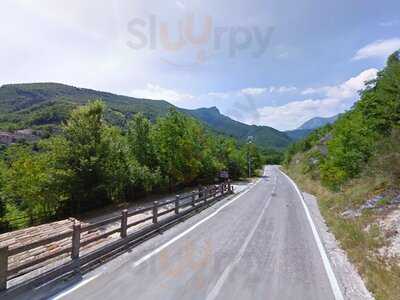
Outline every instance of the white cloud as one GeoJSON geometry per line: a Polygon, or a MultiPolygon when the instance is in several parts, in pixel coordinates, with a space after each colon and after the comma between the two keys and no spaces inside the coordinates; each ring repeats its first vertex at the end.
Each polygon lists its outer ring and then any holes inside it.
{"type": "Polygon", "coordinates": [[[280,87],[271,86],[269,89],[270,93],[287,93],[297,91],[297,88],[292,86],[278,86],[280,87]]]}
{"type": "Polygon", "coordinates": [[[343,112],[348,107],[348,103],[340,99],[328,98],[323,99],[309,99],[302,101],[294,101],[278,107],[268,106],[258,109],[258,117],[262,124],[270,126],[279,130],[295,129],[296,128],[306,121],[316,116],[327,117],[343,112]]]}
{"type": "Polygon", "coordinates": [[[326,87],[326,95],[329,97],[344,98],[348,98],[356,96],[357,92],[365,88],[365,83],[376,78],[378,71],[377,69],[373,68],[366,70],[361,73],[357,76],[351,78],[342,84],[338,86],[334,86],[326,87]]]}
{"type": "Polygon", "coordinates": [[[207,96],[212,97],[223,99],[228,99],[230,97],[230,93],[228,92],[211,92],[207,94],[207,96]]]}
{"type": "Polygon", "coordinates": [[[272,93],[288,93],[292,92],[297,91],[297,88],[292,86],[269,86],[271,87],[255,88],[246,88],[241,90],[240,93],[244,95],[255,96],[261,95],[267,93],[267,92],[272,93]]]}
{"type": "Polygon", "coordinates": [[[386,58],[391,54],[396,51],[400,49],[400,38],[391,38],[393,39],[379,40],[367,45],[359,50],[357,52],[353,58],[353,60],[358,60],[376,57],[381,58],[386,58]]]}
{"type": "Polygon", "coordinates": [[[246,121],[248,123],[256,123],[266,125],[282,130],[295,129],[306,121],[314,117],[329,117],[343,112],[351,107],[357,99],[358,91],[365,87],[365,82],[374,79],[379,71],[375,69],[368,69],[356,76],[337,86],[329,86],[318,88],[310,88],[303,91],[302,95],[311,94],[321,94],[322,98],[313,99],[309,99],[301,101],[293,101],[281,106],[267,106],[257,109],[256,120],[250,115],[246,121]]]}
{"type": "Polygon", "coordinates": [[[307,95],[314,94],[321,92],[321,89],[312,88],[308,88],[304,90],[300,93],[303,95],[307,95]]]}
{"type": "Polygon", "coordinates": [[[196,99],[193,95],[186,93],[164,88],[158,85],[148,83],[144,89],[138,89],[131,91],[130,95],[137,98],[141,98],[155,100],[165,100],[174,104],[178,105],[182,105],[186,101],[190,101],[196,99]]]}
{"type": "Polygon", "coordinates": [[[301,92],[302,95],[321,94],[331,98],[340,98],[344,99],[353,97],[357,95],[358,91],[362,90],[365,86],[365,82],[367,82],[376,78],[378,70],[374,68],[365,70],[358,75],[349,79],[345,82],[341,84],[334,86],[328,86],[316,88],[307,88],[301,92]]]}
{"type": "Polygon", "coordinates": [[[400,20],[390,20],[392,21],[388,21],[380,22],[379,25],[383,27],[390,27],[400,24],[400,20]]]}
{"type": "Polygon", "coordinates": [[[267,90],[267,88],[244,88],[246,89],[242,89],[241,92],[243,94],[253,96],[264,94],[267,90]]]}

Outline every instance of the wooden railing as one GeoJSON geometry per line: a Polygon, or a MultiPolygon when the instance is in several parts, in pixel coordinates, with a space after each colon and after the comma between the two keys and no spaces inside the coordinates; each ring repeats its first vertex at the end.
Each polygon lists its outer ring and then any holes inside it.
{"type": "Polygon", "coordinates": [[[11,249],[7,247],[0,248],[0,291],[7,291],[7,281],[18,276],[19,272],[31,268],[48,260],[70,253],[70,260],[60,266],[47,271],[33,279],[27,280],[34,284],[42,284],[61,275],[79,271],[81,267],[126,246],[127,244],[138,241],[160,231],[161,227],[167,227],[191,213],[206,207],[224,195],[232,193],[231,184],[228,182],[222,184],[203,188],[198,191],[182,196],[177,195],[175,199],[165,202],[159,204],[156,200],[151,206],[131,211],[127,210],[123,210],[120,216],[113,217],[90,225],[83,226],[78,222],[74,223],[70,231],[45,239],[11,249]],[[23,253],[30,250],[63,240],[71,237],[71,245],[56,252],[50,253],[43,257],[37,258],[10,268],[9,269],[8,261],[10,257],[23,253]],[[120,232],[120,238],[112,241],[88,253],[81,255],[81,248],[120,232]],[[82,233],[95,230],[114,223],[120,224],[118,227],[105,232],[85,240],[81,238],[82,233]],[[133,216],[141,215],[149,212],[152,214],[128,224],[128,219],[133,216]],[[151,221],[149,225],[145,226],[134,232],[128,234],[128,229],[139,225],[151,221]]]}

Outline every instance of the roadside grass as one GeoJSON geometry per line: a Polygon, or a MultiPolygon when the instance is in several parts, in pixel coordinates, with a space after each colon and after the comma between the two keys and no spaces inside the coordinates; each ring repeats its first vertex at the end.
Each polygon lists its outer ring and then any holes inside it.
{"type": "MultiPolygon", "coordinates": [[[[301,163],[297,163],[295,158],[292,163],[286,170],[289,174],[301,187],[305,191],[316,196],[318,201],[321,212],[327,224],[340,244],[342,249],[346,251],[350,260],[355,266],[363,278],[367,287],[374,295],[377,300],[400,300],[400,265],[398,260],[391,258],[382,256],[379,250],[387,244],[387,239],[381,231],[377,223],[382,213],[375,210],[366,210],[358,217],[347,219],[341,215],[344,211],[358,207],[367,200],[385,190],[387,184],[385,178],[378,176],[371,177],[371,176],[353,180],[338,192],[333,192],[322,186],[318,180],[314,179],[307,175],[303,174],[303,168],[301,163]]],[[[387,199],[382,199],[378,205],[385,206],[387,199]]],[[[297,162],[303,161],[298,159],[297,162]]]]}

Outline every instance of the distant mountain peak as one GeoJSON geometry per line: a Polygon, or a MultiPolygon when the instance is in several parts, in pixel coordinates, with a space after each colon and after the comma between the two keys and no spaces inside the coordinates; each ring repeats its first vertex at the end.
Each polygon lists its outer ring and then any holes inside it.
{"type": "Polygon", "coordinates": [[[203,108],[195,109],[195,111],[202,112],[212,113],[217,114],[221,114],[219,110],[216,106],[214,106],[207,108],[203,108]]]}
{"type": "Polygon", "coordinates": [[[209,108],[209,110],[220,113],[219,109],[215,106],[213,106],[209,108]]]}
{"type": "Polygon", "coordinates": [[[334,115],[336,116],[328,117],[316,117],[309,120],[303,124],[299,127],[296,129],[303,130],[312,130],[317,129],[324,126],[328,124],[332,124],[333,123],[337,120],[340,115],[334,115]]]}
{"type": "Polygon", "coordinates": [[[0,126],[6,127],[11,123],[21,128],[46,127],[56,128],[68,117],[71,110],[77,106],[85,104],[94,99],[102,99],[107,105],[106,119],[112,124],[123,127],[130,118],[137,112],[141,112],[152,121],[167,114],[169,109],[174,107],[179,111],[197,119],[212,130],[225,135],[233,137],[242,142],[246,142],[249,136],[253,136],[256,144],[265,148],[284,149],[293,141],[286,134],[275,129],[265,126],[248,125],[232,119],[221,113],[216,106],[191,110],[179,108],[165,101],[141,99],[99,91],[54,83],[32,83],[30,84],[23,84],[7,85],[0,88],[0,126]]]}

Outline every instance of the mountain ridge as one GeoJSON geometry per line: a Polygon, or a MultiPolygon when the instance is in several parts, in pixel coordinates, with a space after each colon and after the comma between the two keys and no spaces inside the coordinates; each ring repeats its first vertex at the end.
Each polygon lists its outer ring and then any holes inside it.
{"type": "Polygon", "coordinates": [[[153,121],[157,118],[163,116],[172,108],[195,118],[213,130],[223,134],[231,136],[245,142],[248,136],[253,136],[256,144],[265,148],[284,149],[294,141],[285,133],[267,126],[248,125],[234,120],[224,115],[215,107],[190,110],[177,107],[164,100],[154,100],[137,98],[57,83],[49,82],[47,83],[4,84],[0,88],[0,128],[7,128],[13,130],[31,127],[48,128],[52,129],[67,119],[70,111],[78,105],[82,105],[93,99],[101,99],[107,104],[108,108],[106,116],[111,123],[124,127],[128,119],[138,112],[142,112],[146,117],[153,121]]]}
{"type": "Polygon", "coordinates": [[[332,124],[339,118],[340,114],[329,117],[315,117],[307,121],[297,128],[296,130],[314,130],[322,127],[328,124],[332,124]]]}

